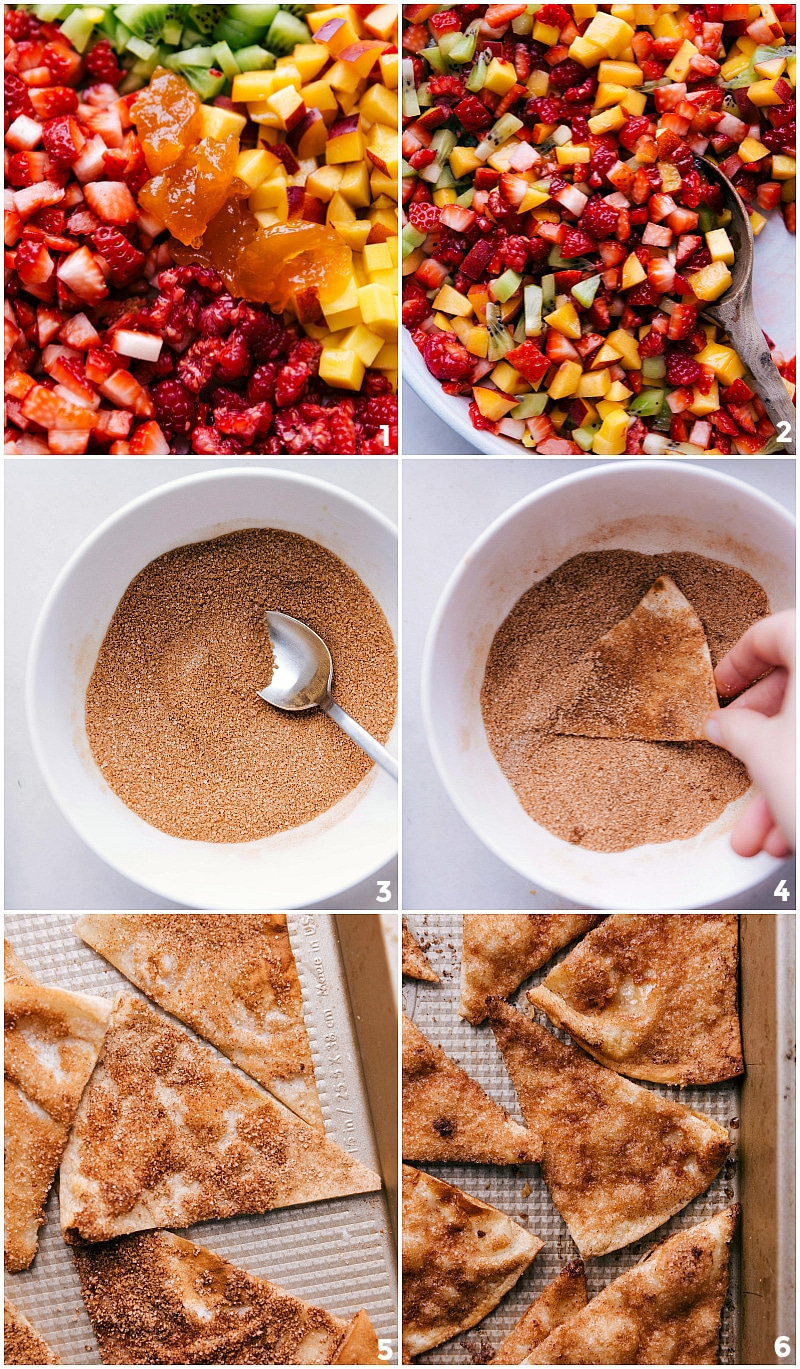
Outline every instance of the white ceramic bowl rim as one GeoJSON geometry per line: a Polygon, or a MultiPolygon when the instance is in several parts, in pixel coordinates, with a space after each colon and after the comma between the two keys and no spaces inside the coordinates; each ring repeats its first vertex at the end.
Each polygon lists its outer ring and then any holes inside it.
{"type": "MultiPolygon", "coordinates": [[[[459,816],[489,850],[505,865],[509,865],[526,878],[532,874],[523,862],[516,864],[490,835],[480,830],[470,809],[452,778],[440,744],[434,716],[434,661],[439,634],[454,597],[470,563],[520,512],[541,502],[555,491],[604,479],[607,473],[618,472],[676,471],[695,477],[700,473],[735,491],[745,493],[749,500],[759,503],[783,519],[793,520],[789,511],[768,495],[736,477],[716,470],[709,464],[693,464],[661,458],[605,462],[569,474],[550,482],[517,501],[496,518],[462,555],[443,589],[429,626],[424,647],[421,676],[421,702],[425,735],[440,779],[459,816]]],[[[772,868],[778,868],[780,861],[766,858],[772,868]]],[[[765,872],[759,869],[758,878],[765,872]]]]}
{"type": "MultiPolygon", "coordinates": [[[[116,526],[178,488],[256,478],[274,484],[278,482],[323,492],[350,506],[373,521],[397,543],[398,526],[372,504],[340,486],[314,476],[270,466],[233,466],[193,473],[161,484],[128,501],[105,519],[87,536],[70,556],[56,577],[40,609],[28,654],[25,685],[25,708],[28,731],[35,757],[50,794],[62,815],[84,843],[104,863],[159,896],[176,902],[175,888],[166,886],[151,874],[136,879],[127,871],[120,871],[85,826],[77,830],[72,815],[53,772],[46,749],[42,746],[36,722],[35,690],[40,658],[53,607],[78,564],[116,526]]],[[[397,854],[397,839],[358,874],[358,882],[368,879],[397,854]]],[[[331,884],[324,898],[336,898],[354,886],[352,880],[341,878],[331,884]]]]}

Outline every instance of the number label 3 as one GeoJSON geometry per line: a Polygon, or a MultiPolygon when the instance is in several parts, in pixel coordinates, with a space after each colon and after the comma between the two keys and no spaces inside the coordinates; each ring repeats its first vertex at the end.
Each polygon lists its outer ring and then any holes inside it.
{"type": "Polygon", "coordinates": [[[386,903],[390,901],[392,897],[391,885],[391,881],[377,881],[378,887],[378,893],[376,896],[376,902],[382,903],[386,903]]]}

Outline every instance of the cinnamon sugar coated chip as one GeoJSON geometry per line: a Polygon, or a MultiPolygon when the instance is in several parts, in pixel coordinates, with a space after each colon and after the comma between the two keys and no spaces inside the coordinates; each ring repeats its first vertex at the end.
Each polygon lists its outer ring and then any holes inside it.
{"type": "Polygon", "coordinates": [[[597,851],[618,851],[642,844],[691,838],[716,819],[730,802],[746,792],[750,782],[744,766],[724,750],[705,742],[664,742],[557,735],[555,720],[581,655],[632,612],[660,575],[669,576],[692,606],[703,627],[714,667],[752,623],[770,613],[766,592],[745,570],[689,552],[668,552],[652,555],[618,549],[577,554],[527,591],[508,614],[491,643],[481,694],[482,713],[490,746],[523,807],[533,819],[562,839],[597,851]]]}
{"type": "Polygon", "coordinates": [[[325,640],[333,659],[335,700],[383,743],[389,737],[396,710],[396,656],[391,630],[378,604],[356,573],[329,550],[299,534],[253,527],[171,551],[146,565],[126,590],[107,631],[86,694],[86,730],[94,758],[113,791],[144,820],[175,837],[216,842],[250,842],[306,823],[332,807],[359,784],[372,767],[364,753],[319,709],[297,714],[282,713],[257,696],[271,679],[273,658],[264,612],[276,609],[303,620],[325,640]]]}

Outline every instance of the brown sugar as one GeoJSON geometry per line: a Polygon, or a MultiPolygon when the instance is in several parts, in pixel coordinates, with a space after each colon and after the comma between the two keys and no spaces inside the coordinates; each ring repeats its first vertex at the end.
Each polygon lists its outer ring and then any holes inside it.
{"type": "Polygon", "coordinates": [[[744,766],[724,750],[705,742],[654,742],[557,735],[554,720],[565,690],[572,683],[578,658],[632,611],[660,575],[669,575],[694,608],[704,628],[714,666],[752,623],[770,612],[764,589],[744,570],[690,552],[670,552],[651,556],[622,549],[579,554],[523,594],[496,633],[489,653],[481,695],[483,719],[491,749],[527,814],[557,836],[574,844],[601,851],[621,851],[641,844],[691,838],[713,821],[732,800],[745,793],[750,783],[744,766]]]}
{"type": "Polygon", "coordinates": [[[173,550],[147,565],[126,590],[103,641],[86,694],[86,730],[94,758],[113,791],[144,820],[175,837],[216,842],[251,841],[299,826],[329,809],[361,783],[372,763],[321,710],[286,715],[260,699],[257,692],[271,680],[273,655],[265,620],[266,609],[280,610],[306,622],[329,645],[334,665],[334,694],[338,703],[383,743],[387,740],[396,711],[396,655],[391,631],[378,604],[356,573],[334,554],[298,534],[255,527],[173,550]]]}

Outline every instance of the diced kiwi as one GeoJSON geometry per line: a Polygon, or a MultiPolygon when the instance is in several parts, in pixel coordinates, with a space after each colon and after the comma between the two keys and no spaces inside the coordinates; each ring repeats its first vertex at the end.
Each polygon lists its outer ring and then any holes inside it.
{"type": "Polygon", "coordinates": [[[227,6],[220,4],[200,4],[189,6],[188,21],[203,34],[211,34],[224,15],[227,6]]]}
{"type": "Polygon", "coordinates": [[[232,51],[251,45],[261,37],[262,30],[225,15],[215,27],[211,36],[214,42],[227,42],[232,51]]]}
{"type": "Polygon", "coordinates": [[[60,25],[60,32],[72,45],[78,52],[83,53],[87,48],[95,28],[97,19],[91,15],[102,17],[102,12],[97,10],[89,11],[88,15],[81,9],[74,9],[64,20],[60,25]]]}
{"type": "Polygon", "coordinates": [[[235,4],[225,7],[228,17],[244,24],[253,29],[259,29],[265,31],[270,25],[281,6],[275,2],[266,4],[235,4]]]}
{"type": "Polygon", "coordinates": [[[265,45],[279,55],[285,55],[292,51],[296,45],[311,42],[311,34],[308,27],[302,20],[286,10],[279,10],[271,23],[265,38],[265,45]]]}
{"type": "Polygon", "coordinates": [[[153,45],[159,43],[167,14],[167,4],[135,4],[116,6],[116,17],[136,36],[153,45]]]}
{"type": "Polygon", "coordinates": [[[213,51],[216,59],[214,65],[221,69],[226,77],[231,80],[241,72],[236,58],[226,42],[219,42],[214,45],[213,51]]]}
{"type": "Polygon", "coordinates": [[[195,91],[202,102],[210,102],[223,92],[226,82],[225,76],[215,68],[207,69],[196,67],[186,67],[179,70],[177,74],[181,75],[195,91]]]}
{"type": "Polygon", "coordinates": [[[36,18],[42,22],[54,22],[64,18],[75,9],[78,5],[70,4],[40,4],[36,6],[34,11],[36,18]]]}
{"type": "Polygon", "coordinates": [[[216,46],[204,46],[181,50],[169,55],[165,60],[165,64],[170,70],[177,71],[183,67],[199,68],[207,70],[219,65],[216,59],[216,46]]]}
{"type": "Polygon", "coordinates": [[[274,55],[259,45],[252,45],[238,50],[235,55],[239,68],[241,72],[274,68],[276,59],[274,55]]]}
{"type": "Polygon", "coordinates": [[[301,19],[308,13],[311,7],[309,4],[301,3],[294,4],[290,3],[288,4],[282,4],[280,7],[283,11],[288,12],[301,19]]]}
{"type": "Polygon", "coordinates": [[[135,35],[132,35],[126,45],[126,49],[131,52],[140,60],[147,61],[158,51],[158,47],[135,35]]]}

